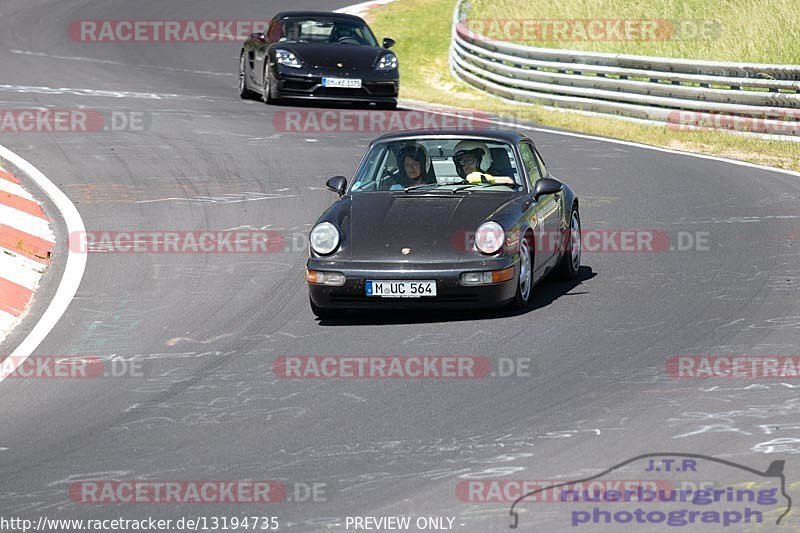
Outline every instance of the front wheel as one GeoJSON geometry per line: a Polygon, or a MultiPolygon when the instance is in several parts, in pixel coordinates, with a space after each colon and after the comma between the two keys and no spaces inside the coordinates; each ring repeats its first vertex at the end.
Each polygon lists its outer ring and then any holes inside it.
{"type": "Polygon", "coordinates": [[[565,244],[562,257],[555,273],[558,278],[564,280],[573,280],[577,279],[581,261],[581,227],[580,218],[577,206],[573,206],[570,215],[570,225],[565,244]]]}
{"type": "Polygon", "coordinates": [[[528,233],[520,242],[519,259],[519,268],[517,288],[516,293],[511,305],[512,310],[525,310],[529,308],[533,301],[533,257],[531,251],[531,238],[528,233]]]}

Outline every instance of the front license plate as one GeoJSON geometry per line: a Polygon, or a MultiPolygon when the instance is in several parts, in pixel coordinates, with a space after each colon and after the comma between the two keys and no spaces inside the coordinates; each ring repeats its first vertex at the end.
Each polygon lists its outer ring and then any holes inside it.
{"type": "Polygon", "coordinates": [[[410,298],[435,297],[437,293],[435,281],[385,280],[366,280],[366,295],[371,296],[391,298],[410,298]]]}
{"type": "Polygon", "coordinates": [[[325,87],[350,88],[362,88],[362,80],[353,78],[338,78],[322,77],[322,85],[325,87]]]}

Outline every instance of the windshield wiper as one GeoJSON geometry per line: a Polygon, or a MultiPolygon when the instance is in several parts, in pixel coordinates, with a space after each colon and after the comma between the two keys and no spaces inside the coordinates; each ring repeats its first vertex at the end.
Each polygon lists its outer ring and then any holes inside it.
{"type": "Polygon", "coordinates": [[[436,187],[441,186],[437,183],[430,183],[426,184],[417,185],[409,187],[408,187],[404,189],[404,192],[408,193],[407,192],[420,189],[426,187],[436,187]]]}
{"type": "MultiPolygon", "coordinates": [[[[452,189],[448,189],[449,192],[454,193],[475,187],[480,188],[498,186],[503,186],[518,189],[523,187],[523,185],[518,183],[509,184],[505,183],[469,183],[465,181],[445,184],[448,185],[459,185],[461,186],[452,189]]],[[[404,192],[408,192],[430,187],[434,187],[434,188],[443,186],[443,184],[434,183],[436,184],[425,184],[417,185],[405,188],[404,192]]]]}
{"type": "Polygon", "coordinates": [[[443,184],[425,184],[414,186],[404,189],[405,192],[416,190],[425,187],[429,187],[431,186],[436,187],[455,185],[460,185],[462,186],[451,189],[445,189],[445,191],[453,194],[473,187],[477,184],[470,184],[464,180],[460,182],[443,184]]]}
{"type": "Polygon", "coordinates": [[[511,188],[518,189],[523,187],[523,185],[518,183],[477,183],[469,186],[476,187],[482,187],[480,188],[499,186],[509,187],[511,188]]]}

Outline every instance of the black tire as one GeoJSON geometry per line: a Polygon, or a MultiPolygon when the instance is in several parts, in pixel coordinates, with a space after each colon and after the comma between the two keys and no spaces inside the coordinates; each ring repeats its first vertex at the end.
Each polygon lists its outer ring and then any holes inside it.
{"type": "Polygon", "coordinates": [[[510,305],[511,309],[517,311],[523,311],[529,309],[532,305],[534,297],[533,276],[534,255],[532,237],[530,233],[526,233],[520,243],[520,256],[517,279],[517,286],[515,296],[510,305]],[[524,285],[526,279],[522,277],[527,276],[527,291],[524,285]]]}
{"type": "Polygon", "coordinates": [[[252,100],[257,98],[258,94],[248,88],[247,85],[245,71],[245,56],[243,53],[240,57],[239,76],[239,94],[241,99],[248,100],[252,100]]]}
{"type": "Polygon", "coordinates": [[[310,298],[309,300],[310,306],[312,311],[318,318],[323,319],[327,319],[336,317],[338,313],[334,310],[317,306],[310,298]]]}
{"type": "Polygon", "coordinates": [[[581,226],[579,212],[577,206],[573,205],[569,219],[570,228],[564,241],[563,254],[558,266],[554,273],[556,278],[562,280],[574,280],[578,278],[580,266],[581,252],[581,226]],[[572,250],[575,243],[576,249],[572,250]]]}

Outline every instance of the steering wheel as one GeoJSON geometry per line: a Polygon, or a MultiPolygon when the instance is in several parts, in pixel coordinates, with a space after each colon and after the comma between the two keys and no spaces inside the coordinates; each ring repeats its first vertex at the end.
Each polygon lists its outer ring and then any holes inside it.
{"type": "Polygon", "coordinates": [[[392,185],[397,184],[398,178],[400,173],[399,169],[395,169],[389,170],[385,169],[381,174],[379,181],[380,181],[380,187],[376,190],[388,190],[392,185]]]}
{"type": "Polygon", "coordinates": [[[381,181],[383,181],[387,179],[395,179],[399,176],[400,170],[399,172],[399,168],[395,169],[385,169],[381,176],[381,181]]]}
{"type": "Polygon", "coordinates": [[[347,44],[361,44],[355,37],[346,35],[341,37],[337,39],[336,43],[347,44]]]}

